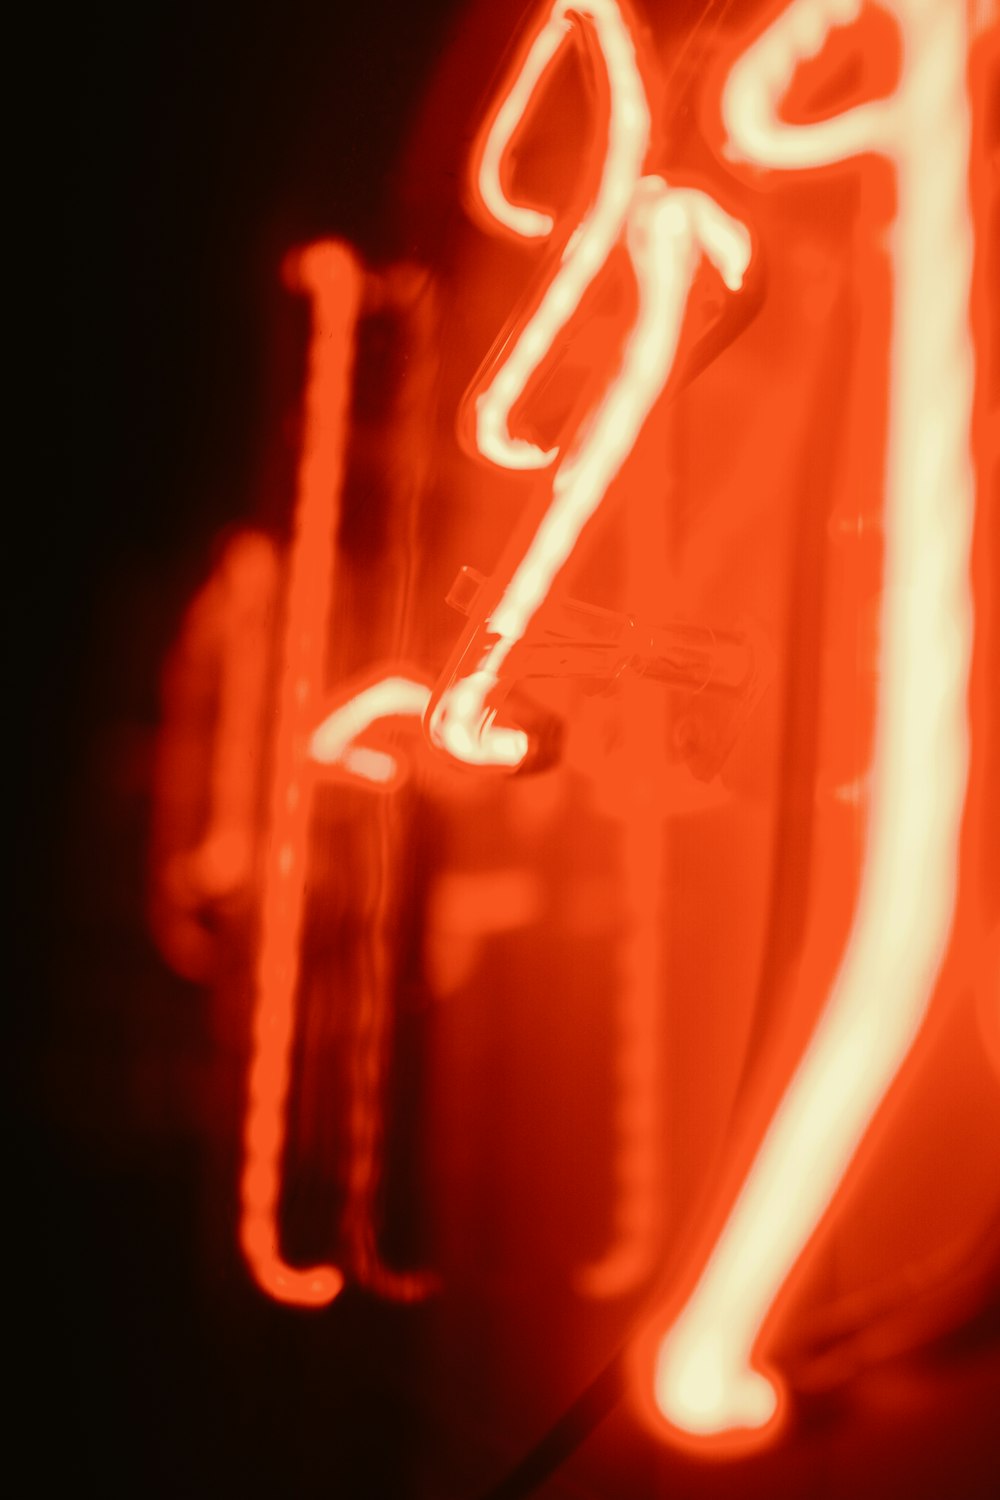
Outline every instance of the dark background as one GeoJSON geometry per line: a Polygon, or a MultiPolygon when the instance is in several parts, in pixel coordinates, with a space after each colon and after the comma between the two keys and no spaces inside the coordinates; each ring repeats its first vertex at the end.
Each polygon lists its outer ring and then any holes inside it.
{"type": "Polygon", "coordinates": [[[161,660],[219,529],[260,509],[260,467],[273,444],[275,375],[268,369],[282,297],[277,268],[286,249],[326,234],[346,237],[374,261],[399,250],[385,211],[390,176],[446,34],[453,1],[297,0],[284,4],[147,0],[123,12],[107,7],[85,17],[73,70],[76,99],[65,141],[73,172],[61,264],[71,301],[71,490],[36,520],[35,570],[10,584],[29,718],[15,816],[24,833],[14,909],[14,1003],[22,1047],[10,1082],[30,1147],[28,1182],[33,1355],[41,1362],[29,1405],[43,1439],[32,1445],[32,1471],[54,1474],[49,1492],[179,1496],[221,1494],[387,1496],[406,1493],[406,1410],[363,1352],[378,1336],[379,1311],[344,1303],[338,1352],[321,1322],[278,1315],[237,1270],[224,1307],[204,1278],[203,1236],[218,1243],[210,1199],[228,1164],[205,1168],[203,1145],[228,1078],[212,1067],[206,997],[165,972],[142,921],[147,774],[161,660]]]}

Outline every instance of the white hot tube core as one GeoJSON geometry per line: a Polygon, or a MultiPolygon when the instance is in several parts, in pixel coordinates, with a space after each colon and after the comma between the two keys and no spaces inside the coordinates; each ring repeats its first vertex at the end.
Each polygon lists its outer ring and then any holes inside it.
{"type": "Polygon", "coordinates": [[[973,235],[967,195],[970,130],[966,78],[968,38],[963,0],[883,0],[902,32],[902,77],[892,97],[811,126],[789,125],[776,114],[800,60],[817,53],[831,28],[855,19],[858,0],[794,0],[736,63],[726,84],[722,106],[733,155],[765,169],[810,170],[871,150],[889,157],[896,169],[898,208],[889,243],[894,293],[885,484],[885,551],[878,700],[868,825],[859,897],[847,945],[824,1012],[699,1280],[659,1348],[655,1374],[656,1405],[670,1424],[703,1435],[764,1426],[777,1409],[778,1389],[751,1363],[760,1327],[825,1212],[925,1019],[952,925],[968,761],[967,695],[972,641],[970,550],[975,496],[970,444],[974,367],[969,321],[973,235]]]}

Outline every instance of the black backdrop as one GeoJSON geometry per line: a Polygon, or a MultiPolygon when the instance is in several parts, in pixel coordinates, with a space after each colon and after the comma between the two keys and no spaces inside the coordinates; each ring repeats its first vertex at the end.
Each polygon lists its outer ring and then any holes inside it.
{"type": "MultiPolygon", "coordinates": [[[[217,531],[253,511],[273,407],[268,358],[283,250],[325,234],[346,236],[373,260],[396,250],[384,211],[391,173],[449,27],[454,0],[292,0],[279,6],[260,0],[148,0],[123,12],[109,7],[83,18],[65,146],[73,177],[59,259],[71,309],[71,489],[36,517],[35,570],[9,587],[30,715],[19,806],[24,835],[15,900],[16,969],[13,989],[23,1060],[10,1079],[30,1146],[27,1219],[32,1341],[42,1380],[29,1397],[39,1436],[30,1463],[39,1480],[55,1467],[54,1494],[194,1496],[232,1494],[386,1496],[408,1493],[405,1413],[379,1379],[352,1361],[318,1380],[331,1355],[309,1319],[281,1317],[251,1294],[242,1306],[207,1310],[198,1257],[206,1187],[198,1142],[206,1123],[200,1072],[211,1044],[201,998],[165,974],[142,927],[146,776],[161,657],[217,531]]],[[[371,1310],[343,1309],[348,1348],[372,1337],[371,1310]]]]}

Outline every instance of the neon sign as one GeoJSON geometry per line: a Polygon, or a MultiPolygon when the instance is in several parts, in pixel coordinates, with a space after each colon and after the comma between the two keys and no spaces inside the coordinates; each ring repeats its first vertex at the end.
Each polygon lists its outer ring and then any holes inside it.
{"type": "Polygon", "coordinates": [[[969,585],[974,486],[971,459],[973,365],[967,314],[971,292],[972,234],[968,206],[954,186],[968,178],[970,156],[965,74],[968,43],[963,7],[929,0],[895,0],[891,7],[902,32],[904,71],[890,100],[864,105],[817,125],[787,125],[777,111],[798,64],[821,47],[830,28],[855,21],[861,6],[850,0],[795,0],[733,66],[722,97],[732,154],[768,171],[820,168],[870,151],[888,155],[896,168],[898,202],[891,244],[894,296],[887,451],[881,674],[862,882],[854,922],[826,1008],[697,1286],[661,1345],[656,1366],[656,1404],[676,1427],[696,1434],[762,1428],[780,1415],[780,1387],[754,1363],[759,1331],[784,1282],[828,1208],[859,1143],[920,1030],[946,948],[953,916],[968,756],[967,699],[973,628],[969,585]]]}
{"type": "MultiPolygon", "coordinates": [[[[691,290],[707,270],[738,303],[754,270],[753,229],[703,189],[657,173],[650,76],[630,13],[612,0],[556,1],[523,44],[473,151],[472,186],[483,221],[518,241],[553,241],[558,258],[487,378],[472,387],[468,425],[479,461],[515,476],[536,473],[549,481],[491,579],[457,584],[469,625],[437,676],[402,662],[325,693],[324,665],[362,269],[346,245],[316,244],[291,263],[313,315],[304,435],[285,592],[254,976],[254,1020],[241,1186],[240,1244],[259,1286],[280,1301],[318,1308],[344,1287],[345,1269],[331,1262],[301,1269],[280,1250],[279,1206],[313,804],[317,787],[330,782],[392,796],[422,753],[446,768],[515,772],[532,760],[532,732],[504,714],[505,693],[521,676],[600,671],[614,677],[621,667],[712,680],[746,700],[762,689],[770,646],[752,633],[688,635],[609,616],[582,645],[578,615],[555,591],[688,351],[691,290]],[[594,198],[573,225],[519,198],[508,160],[563,48],[579,41],[601,83],[605,129],[594,159],[594,198]],[[541,373],[602,278],[627,268],[635,309],[609,352],[604,391],[550,447],[523,432],[541,373]],[[409,720],[409,746],[391,732],[409,720]]],[[[973,635],[969,561],[976,491],[970,446],[975,369],[969,327],[974,232],[964,189],[971,163],[966,72],[970,40],[965,8],[945,0],[890,0],[883,8],[897,26],[904,62],[888,95],[805,125],[783,118],[782,107],[800,68],[863,11],[857,0],[792,0],[729,65],[719,92],[727,159],[758,175],[854,170],[859,156],[889,161],[897,191],[888,248],[892,293],[878,688],[859,891],[840,965],[819,1020],[691,1285],[673,1289],[635,1347],[639,1402],[664,1432],[685,1443],[735,1447],[770,1440],[783,1421],[787,1397],[768,1360],[767,1323],[802,1255],[832,1211],[856,1153],[920,1035],[952,930],[969,758],[968,694],[973,635]]],[[[262,661],[237,623],[277,596],[274,555],[260,538],[243,540],[225,561],[222,705],[218,716],[210,822],[185,876],[205,892],[251,879],[255,808],[236,748],[261,725],[262,661]]],[[[613,1295],[642,1277],[636,1266],[650,1253],[651,1172],[627,1215],[635,1231],[581,1279],[591,1295],[613,1295]]],[[[638,819],[624,842],[639,876],[629,898],[655,923],[656,864],[638,819]]],[[[166,941],[196,969],[198,935],[175,891],[161,903],[166,941]]],[[[639,1153],[656,1128],[657,1076],[634,1068],[639,1153]]],[[[656,1005],[656,961],[638,952],[631,957],[643,1006],[656,1005]]],[[[422,1296],[427,1280],[402,1277],[392,1294],[422,1296]]]]}

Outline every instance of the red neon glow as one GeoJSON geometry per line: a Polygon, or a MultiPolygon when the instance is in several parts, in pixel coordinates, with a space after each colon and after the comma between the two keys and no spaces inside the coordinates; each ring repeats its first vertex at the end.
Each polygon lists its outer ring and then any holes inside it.
{"type": "MultiPolygon", "coordinates": [[[[593,207],[568,238],[558,268],[486,391],[476,401],[479,452],[498,465],[518,469],[549,464],[556,456],[510,436],[506,428],[513,407],[618,243],[626,248],[637,283],[638,313],[615,380],[555,470],[550,504],[494,606],[475,618],[455,654],[457,661],[433,690],[424,717],[430,742],[467,766],[517,768],[529,752],[529,737],[523,730],[496,724],[495,696],[506,660],[531,623],[621,467],[673,367],[692,281],[703,257],[713,265],[730,292],[740,289],[750,258],[750,234],[705,193],[692,188],[673,188],[658,176],[640,176],[649,141],[649,111],[630,33],[615,0],[570,9],[560,0],[529,46],[518,73],[509,81],[485,137],[474,181],[484,206],[504,227],[530,238],[551,232],[552,218],[510,203],[501,185],[502,158],[545,71],[579,16],[606,70],[609,89],[609,118],[598,192],[593,207]]],[[[326,756],[373,783],[388,784],[397,773],[389,761],[353,748],[354,720],[358,715],[358,732],[400,712],[393,706],[401,678],[367,688],[363,702],[331,723],[326,732],[337,748],[326,756]]]]}
{"type": "Polygon", "coordinates": [[[387,751],[361,746],[356,743],[372,726],[398,718],[421,718],[429,704],[430,690],[425,684],[401,677],[387,677],[359,689],[330,711],[310,739],[310,756],[319,765],[342,768],[349,777],[385,790],[398,786],[404,774],[403,764],[387,751]]]}
{"type": "MultiPolygon", "coordinates": [[[[638,285],[638,313],[615,380],[555,470],[550,504],[495,604],[471,628],[455,668],[435,690],[426,728],[434,744],[468,765],[517,767],[529,752],[528,736],[521,730],[497,725],[491,700],[510,652],[523,637],[624,462],[673,365],[692,281],[703,255],[714,265],[729,291],[739,290],[751,256],[749,233],[702,191],[670,187],[660,176],[641,176],[649,138],[649,110],[629,30],[614,0],[598,5],[572,8],[590,22],[610,87],[608,129],[599,190],[592,209],[568,238],[558,269],[477,406],[477,437],[482,456],[513,469],[544,464],[556,458],[506,434],[510,412],[616,245],[624,242],[638,285]]],[[[529,48],[518,73],[506,84],[475,181],[485,207],[506,227],[535,236],[552,228],[552,220],[534,215],[525,223],[498,186],[501,160],[545,68],[569,29],[568,8],[559,2],[529,48]]]]}
{"type": "MultiPolygon", "coordinates": [[[[201,806],[182,813],[169,801],[192,744],[163,737],[161,785],[166,799],[153,912],[162,946],[182,973],[205,977],[212,954],[199,914],[204,904],[261,876],[251,1061],[241,1183],[240,1243],[258,1284],[278,1301],[319,1308],[335,1298],[347,1276],[402,1300],[423,1295],[429,1280],[387,1272],[375,1252],[371,1212],[381,1126],[372,1056],[387,1031],[390,908],[383,876],[402,856],[389,831],[407,799],[392,796],[411,775],[419,792],[446,788],[471,847],[464,806],[489,795],[476,771],[520,769],[536,747],[529,718],[498,723],[510,686],[534,678],[615,689],[614,738],[602,761],[571,720],[564,760],[606,832],[609,857],[593,904],[616,902],[611,990],[611,1220],[604,1245],[573,1271],[583,1296],[612,1299],[651,1285],[671,1229],[664,1157],[672,1083],[663,1026],[666,1009],[713,999],[691,966],[677,998],[667,960],[670,819],[725,808],[733,793],[715,774],[772,670],[768,641],[751,625],[692,625],[662,606],[672,544],[669,474],[630,461],[656,427],[689,343],[703,287],[736,308],[752,300],[745,283],[758,236],[705,191],[657,175],[653,78],[626,10],[612,0],[557,1],[531,31],[482,131],[471,169],[480,216],[536,253],[548,239],[557,259],[470,400],[477,471],[529,497],[490,580],[464,567],[448,598],[469,620],[443,672],[405,665],[400,629],[379,659],[393,664],[327,687],[338,529],[362,270],[346,246],[316,244],[293,262],[313,315],[303,443],[284,596],[273,726],[266,725],[267,619],[278,591],[276,549],[259,537],[236,538],[188,618],[179,655],[211,659],[219,680],[201,806]],[[281,1252],[281,1203],[315,789],[329,783],[366,790],[377,834],[365,852],[376,868],[364,959],[375,977],[354,997],[368,1046],[348,1113],[344,1263],[295,1268],[281,1252]],[[542,111],[551,69],[570,38],[581,41],[602,93],[601,139],[578,164],[594,195],[578,219],[521,200],[509,158],[542,111]],[[613,335],[593,340],[596,394],[547,442],[530,423],[547,368],[587,319],[590,298],[610,281],[624,285],[613,335]],[[621,474],[627,475],[621,570],[629,614],[565,599],[559,587],[621,474]],[[661,687],[732,706],[715,746],[690,744],[661,687]],[[244,748],[264,740],[272,752],[264,834],[255,848],[260,799],[244,748]],[[420,751],[437,776],[425,784],[417,774],[420,751]]],[[[788,1409],[769,1322],[819,1229],[836,1217],[853,1159],[922,1033],[955,917],[958,852],[968,777],[972,622],[969,560],[975,498],[970,443],[974,366],[968,326],[973,233],[965,192],[970,156],[965,5],[942,0],[888,0],[904,62],[888,95],[807,125],[786,118],[801,67],[862,14],[861,0],[792,0],[730,66],[720,95],[726,155],[759,184],[798,173],[857,172],[859,155],[890,163],[898,195],[887,245],[893,297],[884,491],[884,532],[874,750],[859,749],[823,793],[855,813],[861,885],[832,987],[803,964],[800,994],[828,1000],[793,1070],[763,1102],[773,1114],[741,1183],[731,1183],[696,1264],[678,1267],[635,1347],[639,1403],[657,1435],[701,1451],[734,1452],[775,1438],[788,1409]]],[[[550,919],[545,870],[503,852],[491,868],[436,869],[429,880],[427,979],[438,999],[457,997],[494,940],[550,919]]],[[[977,998],[988,1053],[1000,1069],[1000,991],[977,998]]],[[[733,484],[755,494],[769,483],[765,463],[733,484]]],[[[706,529],[706,548],[726,547],[730,534],[706,529]]],[[[808,332],[793,332],[806,370],[808,332]]],[[[996,932],[980,950],[996,964],[996,932]]]]}
{"type": "Polygon", "coordinates": [[[215,571],[189,607],[180,636],[167,664],[163,686],[165,730],[160,735],[157,753],[151,923],[162,951],[176,971],[194,980],[208,977],[214,965],[214,941],[200,917],[207,904],[246,889],[251,878],[258,818],[256,758],[251,749],[261,740],[270,649],[271,613],[277,589],[277,561],[272,543],[259,533],[243,532],[230,539],[215,571]],[[206,709],[214,695],[217,705],[213,723],[206,723],[206,709]]]}
{"type": "Polygon", "coordinates": [[[291,1048],[294,1027],[314,776],[309,752],[321,698],[332,585],[330,551],[336,534],[360,279],[355,260],[343,245],[325,244],[310,247],[293,264],[298,283],[311,299],[313,322],[303,441],[288,570],[258,952],[256,958],[252,1057],[249,1075],[241,1193],[240,1243],[260,1286],[279,1300],[316,1307],[329,1303],[343,1287],[343,1274],[334,1264],[295,1269],[282,1257],[278,1224],[291,1048]]]}
{"type": "Polygon", "coordinates": [[[828,1211],[850,1162],[923,1024],[947,944],[954,911],[958,850],[967,775],[967,697],[973,631],[968,572],[975,495],[970,450],[974,369],[968,328],[973,234],[964,185],[969,177],[969,129],[965,79],[969,44],[963,6],[944,0],[891,0],[903,40],[904,68],[894,95],[806,127],[782,122],[777,109],[800,63],[820,50],[831,27],[856,19],[855,0],[793,0],[732,68],[722,99],[732,155],[766,170],[814,169],[868,152],[886,153],[895,164],[898,202],[890,249],[894,292],[885,488],[885,551],[878,706],[862,881],[851,932],[824,1012],[697,1284],[661,1344],[656,1360],[656,1403],[668,1422],[687,1433],[705,1435],[766,1428],[781,1416],[782,1389],[758,1350],[759,1331],[796,1261],[828,1211]]]}
{"type": "Polygon", "coordinates": [[[555,227],[551,216],[511,202],[500,181],[503,159],[545,72],[580,20],[584,21],[583,38],[592,42],[606,69],[610,96],[607,143],[598,191],[592,207],[565,244],[557,271],[543,293],[538,306],[519,331],[511,351],[476,404],[478,448],[483,455],[503,467],[515,469],[543,467],[557,456],[508,433],[511,411],[556,338],[578,308],[585,289],[602,270],[626,225],[648,147],[650,126],[649,110],[630,33],[615,0],[586,0],[579,5],[559,0],[530,44],[522,64],[505,93],[486,135],[476,183],[484,207],[497,223],[526,238],[548,235],[555,227]]]}

